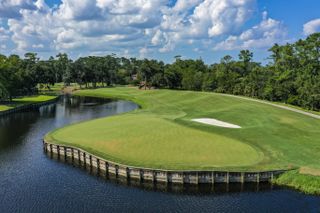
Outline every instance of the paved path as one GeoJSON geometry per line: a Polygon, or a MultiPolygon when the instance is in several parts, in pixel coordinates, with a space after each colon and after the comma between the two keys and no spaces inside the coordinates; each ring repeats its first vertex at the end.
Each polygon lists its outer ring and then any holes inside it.
{"type": "Polygon", "coordinates": [[[287,110],[295,112],[311,117],[318,119],[320,119],[320,115],[315,114],[301,110],[290,107],[277,104],[261,100],[239,96],[236,96],[227,94],[223,94],[221,95],[228,96],[238,98],[251,101],[257,102],[265,104],[270,105],[287,110]]]}

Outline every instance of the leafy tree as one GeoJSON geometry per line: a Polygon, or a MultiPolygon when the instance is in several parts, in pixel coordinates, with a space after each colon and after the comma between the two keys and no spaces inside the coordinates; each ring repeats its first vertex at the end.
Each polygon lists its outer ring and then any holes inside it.
{"type": "Polygon", "coordinates": [[[47,60],[40,60],[35,53],[26,53],[23,59],[16,55],[5,56],[0,54],[0,101],[9,100],[15,96],[33,94],[37,92],[36,87],[38,83],[49,87],[55,83],[63,80],[65,84],[76,83],[86,87],[93,86],[111,86],[115,84],[130,84],[140,82],[145,89],[149,87],[212,91],[247,96],[292,104],[314,110],[320,110],[320,33],[315,33],[303,40],[302,39],[294,43],[282,45],[276,44],[270,48],[270,63],[264,66],[253,61],[253,53],[248,50],[240,50],[239,59],[235,60],[229,55],[222,58],[220,62],[207,66],[201,59],[195,60],[183,60],[180,55],[175,56],[175,63],[169,64],[155,60],[118,57],[114,54],[100,57],[95,56],[81,57],[74,61],[70,60],[67,54],[59,53],[55,58],[51,57],[47,60]]]}

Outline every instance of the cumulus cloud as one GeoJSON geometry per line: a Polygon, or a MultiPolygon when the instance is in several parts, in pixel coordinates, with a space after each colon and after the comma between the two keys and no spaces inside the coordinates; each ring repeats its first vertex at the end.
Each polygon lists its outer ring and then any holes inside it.
{"type": "Polygon", "coordinates": [[[238,36],[232,35],[223,41],[215,45],[214,50],[227,50],[240,49],[261,48],[265,48],[277,42],[282,43],[286,41],[287,31],[282,22],[273,19],[268,17],[267,12],[263,12],[263,19],[260,24],[254,26],[250,29],[246,30],[239,35],[238,36]]]}
{"type": "Polygon", "coordinates": [[[96,0],[98,1],[86,0],[81,1],[75,0],[63,0],[61,4],[56,8],[49,8],[43,0],[38,0],[33,3],[35,9],[25,9],[21,8],[19,11],[21,18],[10,18],[8,21],[8,26],[13,33],[12,40],[16,45],[16,51],[22,51],[29,50],[48,51],[52,50],[63,51],[79,50],[83,48],[94,51],[111,48],[117,45],[121,48],[126,45],[128,46],[139,45],[146,42],[145,38],[145,29],[154,27],[159,24],[159,20],[161,20],[161,15],[160,10],[164,0],[156,0],[152,1],[144,0],[133,0],[127,5],[125,1],[119,0],[96,0]]]}
{"type": "Polygon", "coordinates": [[[23,9],[27,9],[32,10],[36,9],[36,5],[34,5],[34,1],[32,0],[1,0],[0,3],[0,18],[17,18],[21,17],[20,10],[23,9]]]}
{"type": "Polygon", "coordinates": [[[51,47],[51,43],[54,38],[54,33],[56,30],[54,23],[55,21],[50,16],[51,11],[44,2],[43,0],[39,0],[33,4],[36,8],[35,10],[23,9],[20,10],[21,18],[19,19],[9,19],[8,24],[10,31],[12,34],[11,39],[16,45],[16,51],[20,52],[27,51],[38,51],[38,49],[50,51],[51,47]],[[39,44],[42,44],[41,48],[39,48],[39,44]]]}
{"type": "Polygon", "coordinates": [[[144,56],[155,51],[164,52],[174,51],[176,47],[186,45],[197,51],[208,45],[212,46],[218,39],[226,38],[224,42],[215,47],[223,46],[227,49],[245,47],[260,47],[284,36],[282,23],[265,16],[260,24],[246,31],[245,28],[246,24],[256,10],[256,0],[179,0],[170,5],[168,0],[62,0],[60,4],[52,8],[48,7],[44,0],[1,0],[0,7],[0,14],[6,18],[10,33],[5,34],[6,38],[10,38],[18,52],[31,51],[43,51],[52,52],[63,51],[68,52],[77,51],[81,53],[85,52],[100,53],[110,51],[124,53],[129,49],[131,54],[144,56]],[[2,10],[12,11],[4,16],[1,12],[2,10]]]}
{"type": "Polygon", "coordinates": [[[305,35],[309,35],[317,32],[320,32],[320,17],[319,19],[315,19],[310,21],[305,24],[304,23],[303,30],[303,31],[305,35]]]}
{"type": "Polygon", "coordinates": [[[190,20],[192,28],[191,33],[196,35],[201,34],[206,34],[210,37],[222,35],[222,34],[232,32],[242,26],[251,16],[253,12],[255,0],[206,0],[196,7],[193,15],[191,16],[190,20]]]}
{"type": "Polygon", "coordinates": [[[198,5],[203,1],[199,0],[191,0],[187,1],[183,0],[177,0],[177,1],[173,8],[172,9],[173,11],[178,12],[185,12],[198,5]]]}
{"type": "Polygon", "coordinates": [[[156,38],[162,37],[163,45],[160,51],[164,52],[173,50],[178,42],[186,42],[193,40],[213,39],[216,37],[225,35],[231,33],[237,32],[251,17],[256,8],[256,0],[194,0],[188,1],[178,0],[174,6],[164,11],[163,19],[159,29],[156,33],[153,39],[157,40],[156,38]]]}
{"type": "Polygon", "coordinates": [[[9,30],[5,29],[4,27],[0,27],[0,41],[1,43],[7,41],[9,38],[10,40],[10,34],[9,30]]]}

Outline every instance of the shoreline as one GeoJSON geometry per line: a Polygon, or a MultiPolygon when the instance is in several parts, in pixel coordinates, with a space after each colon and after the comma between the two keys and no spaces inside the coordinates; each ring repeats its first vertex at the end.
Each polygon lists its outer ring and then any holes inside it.
{"type": "MultiPolygon", "coordinates": [[[[271,177],[266,181],[276,184],[276,185],[288,187],[302,192],[304,193],[318,195],[320,192],[313,190],[308,190],[309,186],[309,183],[314,182],[317,184],[316,179],[320,177],[312,176],[308,176],[308,184],[304,184],[307,182],[301,181],[301,177],[307,175],[297,174],[299,175],[294,174],[295,169],[280,170],[276,170],[282,172],[271,178],[271,177]],[[288,176],[288,174],[294,179],[299,179],[293,183],[289,181],[283,181],[283,176],[288,176]]],[[[221,176],[224,177],[219,181],[223,181],[220,183],[226,183],[230,182],[235,181],[235,183],[241,183],[242,179],[242,173],[246,173],[245,171],[239,172],[233,171],[213,171],[218,173],[221,172],[221,176]],[[228,173],[228,179],[226,177],[228,173]],[[229,178],[231,173],[231,179],[229,178]],[[232,176],[235,175],[235,177],[232,176]]],[[[81,96],[98,97],[102,98],[109,97],[122,99],[129,100],[134,102],[144,109],[148,108],[146,103],[134,97],[130,97],[126,96],[116,97],[110,94],[106,94],[102,97],[101,95],[86,93],[82,94],[76,93],[73,95],[81,96]]],[[[269,103],[265,101],[257,101],[251,99],[251,101],[258,102],[280,108],[298,113],[303,115],[317,119],[317,115],[313,114],[310,116],[309,113],[305,113],[301,110],[298,110],[291,107],[284,107],[278,104],[274,103],[269,103]]],[[[199,173],[204,172],[214,172],[212,171],[197,171],[161,170],[163,171],[172,172],[176,172],[174,181],[176,181],[171,183],[188,183],[188,181],[184,182],[184,177],[181,178],[181,172],[183,177],[185,172],[197,172],[199,173]]],[[[122,173],[122,177],[126,177],[130,176],[130,168],[135,169],[145,169],[138,167],[134,167],[123,165],[124,169],[122,173]],[[126,172],[125,168],[129,168],[129,176],[126,172]]],[[[267,171],[256,172],[253,178],[250,182],[258,182],[257,173],[268,172],[267,171]]],[[[213,174],[211,175],[211,179],[209,173],[206,175],[207,181],[204,183],[211,183],[213,178],[213,174]]],[[[198,184],[203,182],[194,181],[198,179],[195,174],[191,174],[194,183],[198,184]]],[[[143,179],[143,177],[139,176],[140,172],[136,172],[135,179],[143,179]]],[[[88,156],[93,156],[94,159],[98,159],[105,160],[88,153],[88,156]]],[[[68,145],[66,149],[80,149],[68,145]]],[[[152,169],[144,168],[149,171],[146,173],[157,169],[152,169]]],[[[66,157],[70,157],[72,155],[67,153],[66,157]]],[[[120,165],[117,163],[112,162],[114,165],[120,165]]],[[[114,168],[114,174],[116,174],[116,168],[114,168]]],[[[247,173],[253,174],[254,172],[251,171],[247,173]]],[[[154,179],[149,177],[149,180],[154,180],[154,179]]],[[[57,146],[66,147],[63,145],[59,145],[57,146]]],[[[269,171],[270,173],[275,171],[269,171]]],[[[189,180],[191,178],[185,178],[189,180]]]]}
{"type": "Polygon", "coordinates": [[[42,101],[37,103],[30,103],[23,105],[12,108],[6,110],[0,111],[0,117],[3,116],[4,116],[18,112],[20,112],[32,109],[38,108],[42,106],[54,103],[61,97],[59,96],[57,96],[51,99],[46,101],[42,101]]]}
{"type": "Polygon", "coordinates": [[[66,160],[70,158],[72,163],[76,162],[81,165],[86,169],[89,168],[90,172],[94,168],[96,171],[96,175],[104,175],[106,176],[113,175],[117,181],[124,178],[130,181],[148,181],[153,183],[172,184],[188,184],[192,185],[211,184],[229,184],[268,183],[298,191],[306,194],[315,195],[320,195],[320,190],[317,186],[317,178],[320,182],[320,177],[300,173],[295,169],[280,170],[260,171],[239,171],[205,170],[169,170],[148,168],[126,165],[107,160],[77,147],[60,145],[47,142],[43,139],[43,149],[45,153],[51,156],[56,155],[58,159],[64,158],[65,162],[70,163],[66,160]],[[308,182],[313,186],[305,185],[306,177],[308,182]]]}
{"type": "Polygon", "coordinates": [[[279,186],[282,186],[302,192],[306,194],[315,195],[320,195],[320,176],[316,176],[308,174],[303,174],[301,173],[297,170],[291,170],[293,171],[288,171],[280,175],[276,178],[274,179],[273,183],[279,186]]]}
{"type": "Polygon", "coordinates": [[[78,162],[90,167],[91,168],[96,168],[99,173],[102,169],[105,173],[110,173],[119,177],[142,180],[148,180],[154,182],[189,184],[228,183],[246,183],[273,182],[276,177],[290,170],[255,171],[245,172],[246,171],[238,172],[233,171],[203,170],[172,170],[156,169],[131,166],[118,163],[107,160],[92,154],[82,149],[70,146],[59,145],[47,142],[48,141],[43,140],[43,148],[45,153],[56,154],[60,158],[72,158],[73,161],[77,160],[78,162]]]}

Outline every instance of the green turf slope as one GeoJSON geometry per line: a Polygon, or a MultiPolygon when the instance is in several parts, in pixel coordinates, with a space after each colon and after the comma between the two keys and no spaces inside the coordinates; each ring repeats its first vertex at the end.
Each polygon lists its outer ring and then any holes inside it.
{"type": "Polygon", "coordinates": [[[320,120],[295,112],[262,103],[213,93],[166,90],[154,90],[146,91],[125,87],[78,91],[78,95],[101,97],[110,97],[131,100],[141,105],[142,109],[120,115],[90,121],[65,127],[48,134],[45,138],[50,142],[76,146],[107,159],[134,166],[141,166],[153,168],[174,169],[216,169],[233,171],[234,170],[264,170],[306,166],[320,169],[320,120]],[[241,129],[231,129],[218,127],[192,122],[192,118],[213,118],[241,126],[241,129]]]}
{"type": "Polygon", "coordinates": [[[17,107],[25,105],[39,103],[49,101],[54,99],[58,96],[40,95],[36,95],[38,96],[27,96],[19,98],[15,98],[8,104],[0,104],[0,111],[3,111],[11,109],[17,107]]]}

